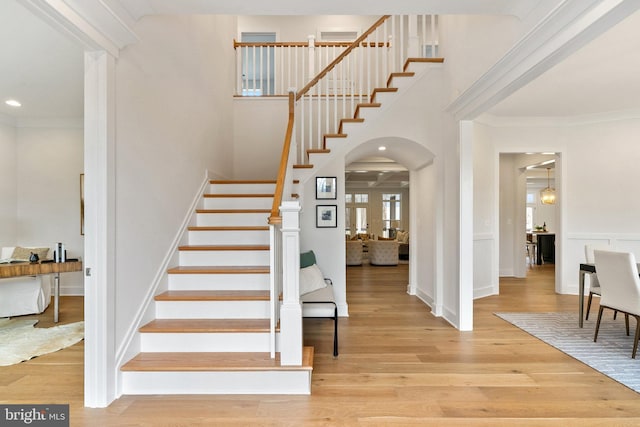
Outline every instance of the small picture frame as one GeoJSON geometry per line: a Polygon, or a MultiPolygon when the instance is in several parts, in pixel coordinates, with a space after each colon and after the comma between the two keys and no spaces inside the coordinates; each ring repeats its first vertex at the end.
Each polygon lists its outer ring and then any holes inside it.
{"type": "Polygon", "coordinates": [[[337,228],[337,205],[316,205],[316,228],[337,228]]]}
{"type": "Polygon", "coordinates": [[[337,190],[336,192],[337,178],[335,177],[316,177],[316,199],[319,200],[325,199],[330,200],[328,199],[337,200],[337,190]]]}

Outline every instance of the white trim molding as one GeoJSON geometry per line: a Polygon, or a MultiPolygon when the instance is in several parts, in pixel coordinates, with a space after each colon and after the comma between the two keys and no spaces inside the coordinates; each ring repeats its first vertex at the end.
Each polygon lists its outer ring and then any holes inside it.
{"type": "Polygon", "coordinates": [[[453,114],[458,120],[473,119],[509,96],[630,15],[640,9],[640,3],[636,0],[564,0],[524,37],[501,59],[479,79],[448,106],[446,110],[453,114]]]}

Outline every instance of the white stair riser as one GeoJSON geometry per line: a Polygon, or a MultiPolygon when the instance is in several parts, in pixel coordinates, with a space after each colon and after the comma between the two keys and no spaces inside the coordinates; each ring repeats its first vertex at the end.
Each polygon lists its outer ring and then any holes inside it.
{"type": "Polygon", "coordinates": [[[296,371],[276,370],[272,371],[192,372],[122,372],[122,392],[129,395],[156,394],[294,394],[309,395],[311,390],[311,371],[300,370],[296,371]]]}
{"type": "Polygon", "coordinates": [[[366,107],[364,108],[360,108],[358,113],[358,117],[361,118],[365,119],[365,123],[367,120],[371,120],[379,114],[381,107],[366,107]]]}
{"type": "Polygon", "coordinates": [[[181,266],[252,266],[269,265],[269,250],[251,251],[246,250],[238,251],[226,251],[222,250],[216,251],[180,251],[179,256],[179,262],[181,266]]]}
{"type": "Polygon", "coordinates": [[[269,214],[265,213],[198,213],[196,216],[196,226],[263,226],[268,224],[268,220],[269,214]]]}
{"type": "Polygon", "coordinates": [[[168,286],[170,290],[269,290],[270,278],[268,274],[170,274],[168,286]]]}
{"type": "Polygon", "coordinates": [[[435,64],[431,63],[417,62],[410,62],[406,71],[411,72],[415,72],[417,76],[418,74],[423,72],[424,71],[428,68],[433,68],[435,64]]]}
{"type": "Polygon", "coordinates": [[[156,301],[156,318],[161,319],[264,319],[269,318],[269,301],[156,301]]]}
{"type": "Polygon", "coordinates": [[[373,101],[373,102],[377,103],[381,103],[383,105],[386,103],[391,102],[394,96],[396,96],[396,92],[376,92],[376,95],[373,101]]]}
{"type": "Polygon", "coordinates": [[[270,342],[269,333],[141,333],[141,352],[174,352],[178,351],[183,352],[270,352],[270,342]]]}
{"type": "Polygon", "coordinates": [[[269,230],[220,230],[212,231],[198,230],[196,231],[189,231],[188,237],[190,245],[214,245],[235,244],[240,245],[244,244],[251,245],[269,245],[269,230]]]}
{"type": "MultiPolygon", "coordinates": [[[[348,122],[342,124],[342,133],[345,134],[349,135],[349,134],[361,129],[364,124],[364,121],[363,123],[357,122],[348,122]]],[[[341,140],[344,145],[344,143],[345,139],[343,137],[341,140]]],[[[332,138],[335,139],[339,139],[337,138],[332,138]]]]}
{"type": "Polygon", "coordinates": [[[210,184],[210,193],[213,194],[273,194],[275,191],[276,184],[210,184]]]}
{"type": "Polygon", "coordinates": [[[207,209],[271,209],[273,201],[273,197],[228,197],[230,198],[222,197],[206,197],[204,200],[204,208],[207,209]]]}
{"type": "Polygon", "coordinates": [[[414,79],[411,77],[394,77],[391,81],[390,87],[398,88],[400,93],[405,87],[406,87],[414,83],[414,79]]]}

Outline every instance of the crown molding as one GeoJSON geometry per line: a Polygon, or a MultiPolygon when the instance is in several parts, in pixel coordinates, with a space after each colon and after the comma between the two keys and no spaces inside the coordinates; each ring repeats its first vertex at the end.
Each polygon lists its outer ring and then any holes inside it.
{"type": "Polygon", "coordinates": [[[472,120],[548,70],[640,8],[640,3],[636,0],[564,0],[554,9],[480,78],[445,108],[458,120],[472,120]]]}
{"type": "Polygon", "coordinates": [[[113,56],[117,58],[120,50],[129,44],[137,42],[138,37],[131,27],[132,20],[116,2],[107,3],[108,0],[24,0],[24,5],[34,13],[55,28],[77,40],[88,50],[104,50],[113,56]]]}
{"type": "Polygon", "coordinates": [[[497,116],[485,113],[477,117],[475,121],[479,123],[494,127],[566,127],[579,126],[598,123],[640,119],[640,109],[630,109],[628,110],[622,110],[590,114],[570,116],[528,117],[516,116],[497,116]]]}

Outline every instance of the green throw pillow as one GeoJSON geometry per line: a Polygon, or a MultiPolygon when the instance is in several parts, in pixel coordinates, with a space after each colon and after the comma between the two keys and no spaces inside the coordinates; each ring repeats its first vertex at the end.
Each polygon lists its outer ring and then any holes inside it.
{"type": "Polygon", "coordinates": [[[313,251],[307,251],[309,252],[301,253],[300,256],[300,268],[306,268],[314,264],[316,264],[316,259],[315,255],[313,251]]]}

